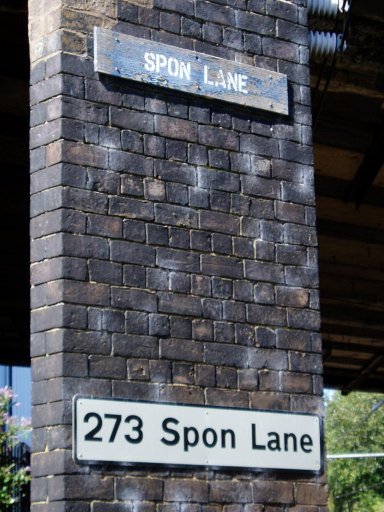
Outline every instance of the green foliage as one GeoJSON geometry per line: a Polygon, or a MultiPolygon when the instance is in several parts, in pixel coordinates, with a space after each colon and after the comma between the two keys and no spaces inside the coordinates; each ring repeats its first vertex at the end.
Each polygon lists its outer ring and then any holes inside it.
{"type": "MultiPolygon", "coordinates": [[[[361,393],[357,392],[344,396],[338,393],[327,405],[325,435],[326,433],[326,446],[328,454],[363,453],[384,453],[384,404],[373,413],[371,409],[383,399],[384,395],[361,393]]],[[[328,461],[328,482],[330,494],[330,509],[335,512],[375,512],[384,498],[384,458],[354,458],[352,459],[337,459],[328,461]]]]}
{"type": "MultiPolygon", "coordinates": [[[[0,388],[0,505],[12,505],[15,501],[15,496],[19,494],[30,480],[29,469],[28,467],[17,468],[12,457],[12,450],[20,441],[23,436],[30,430],[29,421],[22,419],[17,419],[9,414],[12,406],[18,406],[14,402],[15,395],[9,387],[0,388]]],[[[0,507],[1,511],[4,507],[0,507]]]]}

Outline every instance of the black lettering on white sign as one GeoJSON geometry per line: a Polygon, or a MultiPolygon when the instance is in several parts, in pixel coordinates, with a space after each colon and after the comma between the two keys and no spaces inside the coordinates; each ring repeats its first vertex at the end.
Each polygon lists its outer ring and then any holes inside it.
{"type": "Polygon", "coordinates": [[[81,397],[75,397],[73,402],[74,432],[74,458],[79,463],[155,464],[274,469],[311,471],[320,472],[322,459],[321,440],[321,421],[316,415],[296,414],[228,408],[193,406],[81,397]]]}

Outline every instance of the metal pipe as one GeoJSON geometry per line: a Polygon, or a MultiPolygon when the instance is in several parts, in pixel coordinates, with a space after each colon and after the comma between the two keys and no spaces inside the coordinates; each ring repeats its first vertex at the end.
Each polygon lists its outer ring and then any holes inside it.
{"type": "Polygon", "coordinates": [[[362,458],[380,458],[384,457],[384,453],[357,453],[355,454],[351,453],[349,454],[328,454],[326,457],[327,460],[341,459],[362,458]]]}

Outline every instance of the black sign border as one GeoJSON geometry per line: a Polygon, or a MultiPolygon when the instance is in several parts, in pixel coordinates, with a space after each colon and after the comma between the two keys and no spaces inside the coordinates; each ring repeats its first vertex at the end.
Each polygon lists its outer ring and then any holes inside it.
{"type": "Polygon", "coordinates": [[[72,443],[73,460],[80,465],[101,466],[106,467],[106,466],[150,468],[152,467],[183,468],[187,469],[196,468],[202,468],[215,471],[243,472],[247,471],[257,473],[264,472],[281,474],[286,473],[292,475],[293,473],[298,474],[319,476],[323,475],[325,466],[324,461],[325,454],[324,445],[324,422],[323,417],[317,414],[300,412],[281,411],[262,409],[249,409],[238,407],[217,406],[200,404],[190,404],[177,402],[165,402],[150,400],[138,400],[122,398],[106,397],[76,394],[72,399],[72,416],[73,420],[72,427],[73,428],[72,443]],[[105,461],[88,460],[78,459],[76,442],[77,436],[77,401],[81,399],[98,400],[139,403],[148,404],[158,404],[170,406],[196,407],[210,409],[224,409],[272,413],[284,415],[296,415],[316,417],[319,421],[320,433],[320,468],[317,470],[306,470],[252,467],[246,466],[242,467],[202,465],[194,464],[177,464],[155,463],[127,462],[105,461]]]}

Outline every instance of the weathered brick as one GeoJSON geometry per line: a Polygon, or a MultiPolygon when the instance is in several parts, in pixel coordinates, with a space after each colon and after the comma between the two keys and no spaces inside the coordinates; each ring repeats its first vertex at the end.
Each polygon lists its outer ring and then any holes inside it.
{"type": "Polygon", "coordinates": [[[155,249],[146,245],[127,241],[113,240],[111,243],[111,260],[116,262],[145,265],[150,267],[155,265],[156,252],[155,249]]]}
{"type": "Polygon", "coordinates": [[[125,308],[136,309],[149,312],[156,312],[157,308],[157,299],[156,295],[152,293],[145,290],[132,289],[120,287],[112,287],[111,294],[111,300],[112,306],[120,308],[125,308]]]}
{"type": "Polygon", "coordinates": [[[232,237],[228,235],[217,233],[213,233],[212,236],[212,246],[213,252],[217,253],[221,253],[229,255],[231,255],[232,251],[232,237]]]}
{"type": "Polygon", "coordinates": [[[204,361],[210,364],[223,365],[228,365],[241,368],[246,366],[246,362],[248,358],[248,350],[246,347],[225,343],[226,344],[208,343],[204,343],[204,361]]]}
{"type": "Polygon", "coordinates": [[[169,241],[168,231],[167,227],[162,226],[154,224],[147,224],[144,228],[143,224],[143,241],[146,237],[147,244],[160,245],[168,245],[169,241]],[[145,237],[144,230],[146,226],[146,235],[145,237]]]}
{"type": "Polygon", "coordinates": [[[215,368],[213,365],[201,364],[197,364],[195,367],[195,378],[197,386],[204,386],[213,387],[216,381],[215,374],[215,368]]]}
{"type": "Polygon", "coordinates": [[[253,240],[242,237],[241,238],[237,237],[233,238],[233,254],[236,256],[246,258],[251,258],[251,260],[254,256],[254,249],[253,240]]]}
{"type": "Polygon", "coordinates": [[[159,292],[159,302],[158,307],[160,312],[177,314],[191,316],[201,316],[201,302],[199,298],[182,294],[159,292]]]}
{"type": "Polygon", "coordinates": [[[289,352],[290,369],[297,372],[320,373],[322,372],[322,359],[321,355],[317,354],[310,354],[302,352],[289,352]]]}
{"type": "Polygon", "coordinates": [[[264,325],[283,326],[287,325],[286,314],[284,308],[275,306],[257,305],[253,304],[247,304],[247,320],[252,323],[264,325]]]}
{"type": "Polygon", "coordinates": [[[235,389],[213,388],[208,388],[206,391],[206,401],[207,405],[211,405],[227,407],[235,403],[237,407],[248,408],[249,398],[248,392],[243,391],[235,389]]]}
{"type": "Polygon", "coordinates": [[[259,389],[262,391],[272,391],[276,389],[278,389],[280,379],[279,378],[279,374],[278,372],[265,369],[259,371],[259,389]]]}
{"type": "Polygon", "coordinates": [[[285,242],[288,243],[303,245],[307,247],[317,245],[317,241],[315,228],[307,227],[299,225],[291,224],[285,224],[284,229],[284,234],[285,242]]]}
{"type": "Polygon", "coordinates": [[[165,336],[169,335],[170,328],[169,325],[169,320],[168,316],[164,315],[154,314],[149,314],[149,335],[165,336]]]}
{"type": "Polygon", "coordinates": [[[235,192],[239,190],[239,177],[235,174],[222,171],[217,171],[204,167],[198,167],[198,185],[203,188],[211,188],[231,192],[235,192]]]}
{"type": "Polygon", "coordinates": [[[288,394],[284,394],[280,392],[270,391],[258,391],[250,394],[250,406],[255,409],[262,410],[290,411],[290,398],[288,394]]]}
{"type": "Polygon", "coordinates": [[[201,260],[201,265],[202,273],[206,274],[211,275],[234,278],[242,278],[243,274],[242,261],[234,258],[222,256],[202,255],[201,260]]]}
{"type": "Polygon", "coordinates": [[[143,139],[142,135],[132,130],[121,130],[121,146],[124,151],[132,152],[137,153],[143,153],[143,152],[149,156],[153,156],[149,150],[148,153],[145,149],[145,135],[144,138],[144,150],[143,147],[143,139]]]}
{"type": "Polygon", "coordinates": [[[160,201],[160,202],[165,200],[166,196],[165,189],[166,191],[165,183],[159,180],[149,178],[144,180],[144,195],[145,199],[149,200],[160,201]]]}
{"type": "Polygon", "coordinates": [[[146,272],[145,267],[137,265],[123,265],[123,285],[130,286],[140,288],[146,288],[146,272]]]}
{"type": "Polygon", "coordinates": [[[265,503],[277,503],[294,504],[294,485],[290,482],[259,481],[252,483],[252,489],[255,500],[265,503]]]}
{"type": "Polygon", "coordinates": [[[287,312],[288,322],[288,326],[298,329],[304,329],[316,331],[320,331],[320,315],[319,311],[315,311],[307,309],[297,309],[289,308],[287,312]]]}
{"type": "Polygon", "coordinates": [[[276,180],[267,179],[262,177],[252,176],[248,176],[246,175],[241,177],[242,191],[243,193],[248,195],[266,197],[266,198],[279,199],[280,197],[280,183],[276,180]]]}
{"type": "Polygon", "coordinates": [[[190,165],[183,163],[178,163],[170,161],[155,160],[155,176],[159,179],[167,181],[179,182],[188,185],[195,185],[197,180],[196,179],[196,171],[194,167],[190,165]]]}
{"type": "Polygon", "coordinates": [[[242,345],[249,346],[253,346],[255,342],[255,330],[253,326],[245,324],[236,324],[235,327],[235,340],[237,344],[242,345]]]}
{"type": "Polygon", "coordinates": [[[177,385],[169,386],[171,385],[165,385],[161,387],[159,395],[161,401],[164,401],[174,403],[179,403],[204,404],[204,395],[203,390],[195,386],[177,385]]]}
{"type": "Polygon", "coordinates": [[[169,338],[160,340],[160,353],[162,358],[169,359],[173,359],[185,361],[201,362],[203,359],[203,344],[196,341],[187,341],[184,339],[169,338]]]}
{"type": "Polygon", "coordinates": [[[310,484],[298,483],[295,486],[295,490],[298,504],[303,505],[319,505],[326,506],[327,502],[327,489],[325,485],[310,484]]]}
{"type": "Polygon", "coordinates": [[[110,353],[111,347],[110,340],[104,333],[78,330],[74,329],[54,329],[56,330],[46,333],[46,343],[47,353],[67,352],[82,353],[105,354],[110,353]]]}
{"type": "Polygon", "coordinates": [[[173,378],[172,379],[173,383],[178,384],[194,385],[194,365],[186,363],[172,363],[172,374],[173,378]]]}
{"type": "Polygon", "coordinates": [[[275,298],[274,289],[271,283],[266,283],[258,282],[254,287],[254,302],[261,304],[275,304],[275,298]]]}
{"type": "Polygon", "coordinates": [[[238,383],[239,389],[244,390],[255,391],[258,387],[258,375],[257,370],[249,368],[243,369],[238,370],[238,383]]]}
{"type": "Polygon", "coordinates": [[[153,208],[153,204],[149,202],[131,198],[121,197],[113,197],[110,199],[109,214],[119,216],[135,219],[152,220],[154,216],[153,208]]]}
{"type": "Polygon", "coordinates": [[[269,38],[265,37],[262,41],[264,55],[272,57],[277,57],[286,60],[295,62],[299,63],[299,45],[291,42],[285,41],[277,40],[273,38],[269,38]]]}
{"type": "Polygon", "coordinates": [[[210,166],[215,168],[222,169],[228,171],[230,168],[229,152],[219,149],[208,150],[209,164],[210,166]]]}
{"type": "Polygon", "coordinates": [[[173,225],[183,227],[192,227],[196,228],[198,223],[197,213],[194,209],[176,205],[161,204],[157,204],[155,207],[155,220],[161,224],[169,225],[173,225]]]}
{"type": "Polygon", "coordinates": [[[276,289],[276,303],[283,306],[302,307],[307,307],[309,303],[309,295],[308,290],[301,288],[297,288],[285,287],[277,286],[276,289]]]}
{"type": "Polygon", "coordinates": [[[186,273],[182,272],[170,272],[169,277],[169,287],[170,291],[175,292],[186,293],[190,293],[191,289],[191,282],[190,275],[186,273]]]}
{"type": "Polygon", "coordinates": [[[119,108],[111,107],[110,112],[111,125],[114,126],[125,129],[138,131],[139,132],[149,133],[153,133],[154,127],[154,116],[150,113],[134,111],[129,109],[123,108],[119,108]]]}
{"type": "Polygon", "coordinates": [[[153,176],[153,162],[152,158],[142,155],[136,153],[132,153],[111,149],[109,152],[109,165],[112,170],[120,172],[127,172],[139,175],[148,176],[153,176]]]}
{"type": "Polygon", "coordinates": [[[297,351],[310,351],[311,347],[311,337],[309,333],[301,330],[296,330],[292,329],[277,329],[277,348],[283,349],[287,349],[297,351]]]}
{"type": "Polygon", "coordinates": [[[226,212],[230,212],[231,194],[226,192],[211,189],[209,194],[211,210],[220,210],[226,212]]]}
{"type": "Polygon", "coordinates": [[[275,283],[284,283],[284,278],[283,269],[282,265],[273,264],[265,262],[251,261],[245,261],[245,277],[257,281],[263,281],[275,283]]]}
{"type": "Polygon", "coordinates": [[[238,151],[239,147],[239,141],[238,136],[236,133],[229,130],[208,126],[200,125],[198,129],[198,142],[205,145],[210,146],[217,147],[223,149],[238,151]]]}
{"type": "Polygon", "coordinates": [[[177,249],[173,249],[159,248],[157,251],[156,264],[160,267],[168,268],[174,270],[183,270],[187,272],[195,272],[199,270],[200,263],[199,262],[199,255],[186,251],[182,251],[177,249]]]}
{"type": "Polygon", "coordinates": [[[77,258],[69,258],[62,257],[58,258],[54,258],[42,261],[42,262],[33,264],[31,267],[31,280],[32,284],[36,285],[44,282],[51,281],[62,278],[67,279],[85,280],[87,269],[86,260],[77,258]]]}
{"type": "Polygon", "coordinates": [[[52,306],[34,310],[31,315],[31,332],[38,332],[59,327],[78,328],[82,329],[86,327],[87,322],[86,318],[87,314],[85,306],[75,305],[69,305],[57,304],[52,306]]]}
{"type": "Polygon", "coordinates": [[[213,481],[210,485],[210,492],[209,497],[210,501],[220,503],[231,503],[229,502],[246,503],[251,502],[252,498],[252,491],[250,482],[230,481],[213,481]]]}
{"type": "Polygon", "coordinates": [[[91,144],[83,144],[79,142],[66,141],[58,140],[48,145],[46,152],[47,165],[53,165],[62,162],[66,162],[82,166],[98,167],[103,169],[108,166],[108,150],[91,144]]]}
{"type": "Polygon", "coordinates": [[[130,335],[114,334],[112,341],[114,352],[117,356],[149,358],[157,358],[159,353],[158,342],[155,337],[135,335],[130,335]]]}
{"type": "Polygon", "coordinates": [[[138,242],[144,242],[146,239],[146,225],[144,221],[127,219],[124,219],[123,224],[123,239],[138,242]]]}
{"type": "Polygon", "coordinates": [[[318,272],[316,268],[309,268],[285,266],[285,281],[288,286],[296,286],[308,288],[317,288],[318,284],[318,272]]]}
{"type": "Polygon", "coordinates": [[[161,136],[171,138],[183,140],[191,142],[197,142],[197,123],[186,120],[178,119],[174,119],[170,117],[157,115],[155,118],[155,133],[161,136]]]}
{"type": "Polygon", "coordinates": [[[165,482],[164,491],[164,500],[169,502],[176,501],[183,501],[205,503],[208,501],[209,484],[203,481],[196,481],[176,479],[174,480],[169,480],[165,482]]]}
{"type": "Polygon", "coordinates": [[[276,262],[288,265],[293,265],[302,266],[307,264],[307,251],[305,247],[278,244],[276,247],[276,262]]]}
{"type": "Polygon", "coordinates": [[[289,393],[306,393],[310,394],[312,391],[312,375],[299,373],[288,372],[284,372],[281,376],[281,386],[283,391],[289,393]]]}
{"type": "MultiPolygon", "coordinates": [[[[223,308],[223,319],[234,322],[245,322],[246,312],[244,304],[233,301],[224,301],[223,308]]],[[[234,336],[233,326],[227,325],[226,328],[226,336],[231,340],[234,336]]]]}
{"type": "Polygon", "coordinates": [[[32,127],[30,131],[30,147],[33,149],[37,147],[49,144],[61,138],[63,138],[75,141],[82,141],[83,137],[83,131],[84,127],[81,122],[69,119],[55,119],[55,120],[41,124],[35,127],[32,127]]]}
{"type": "Polygon", "coordinates": [[[308,40],[306,32],[307,32],[307,27],[298,25],[290,22],[291,21],[286,21],[287,17],[286,19],[277,19],[277,35],[282,39],[288,40],[296,43],[304,45],[308,44],[308,40]]]}
{"type": "Polygon", "coordinates": [[[97,235],[114,238],[118,238],[121,237],[122,231],[122,221],[120,218],[112,217],[107,217],[103,215],[95,215],[91,214],[87,216],[87,233],[93,235],[97,235]]]}
{"type": "Polygon", "coordinates": [[[291,410],[294,412],[303,412],[320,415],[321,417],[324,413],[324,405],[321,397],[313,395],[299,394],[291,395],[291,410]]]}
{"type": "MultiPolygon", "coordinates": [[[[249,217],[243,217],[241,220],[241,235],[244,236],[255,239],[259,238],[260,230],[260,220],[249,217]]],[[[258,243],[260,242],[256,242],[256,246],[258,243]]]]}
{"type": "Polygon", "coordinates": [[[111,358],[110,356],[92,355],[89,358],[89,371],[91,377],[97,377],[113,379],[125,379],[127,375],[127,369],[125,359],[117,357],[111,358]]]}
{"type": "Polygon", "coordinates": [[[163,484],[162,480],[158,479],[134,478],[130,477],[116,478],[116,497],[121,500],[161,500],[163,492],[163,484]]]}
{"type": "Polygon", "coordinates": [[[240,233],[240,219],[235,216],[218,212],[206,211],[205,210],[200,212],[199,223],[201,228],[206,230],[222,232],[235,235],[240,233]]]}
{"type": "Polygon", "coordinates": [[[190,234],[189,230],[176,227],[169,227],[169,246],[174,247],[185,249],[189,249],[190,245],[190,234]]]}
{"type": "Polygon", "coordinates": [[[134,196],[139,197],[144,197],[144,183],[142,178],[138,176],[130,175],[125,175],[121,176],[120,183],[120,190],[122,195],[134,196]]]}
{"type": "MultiPolygon", "coordinates": [[[[63,301],[68,303],[89,304],[102,305],[106,306],[110,303],[109,294],[109,286],[102,283],[90,283],[68,280],[62,281],[63,287],[63,301]]],[[[52,284],[60,283],[57,281],[53,281],[52,284]]]]}
{"type": "Polygon", "coordinates": [[[168,271],[158,269],[154,269],[148,268],[146,271],[146,284],[149,289],[164,290],[168,290],[169,286],[169,278],[168,271]]]}
{"type": "Polygon", "coordinates": [[[141,334],[143,335],[148,334],[148,314],[144,312],[132,311],[126,311],[125,314],[126,328],[126,332],[130,334],[141,334]]]}
{"type": "Polygon", "coordinates": [[[235,388],[237,385],[237,372],[234,368],[218,367],[216,374],[216,384],[218,388],[235,388]]]}

